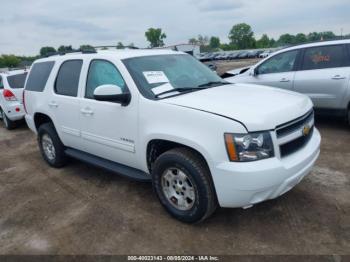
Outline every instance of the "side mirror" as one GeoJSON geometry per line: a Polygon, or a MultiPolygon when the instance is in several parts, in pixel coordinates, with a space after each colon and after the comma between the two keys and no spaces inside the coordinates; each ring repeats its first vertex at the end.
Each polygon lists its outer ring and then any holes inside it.
{"type": "Polygon", "coordinates": [[[102,85],[97,87],[94,91],[94,98],[99,101],[105,101],[119,103],[123,106],[125,106],[129,104],[131,99],[131,97],[130,93],[123,93],[121,87],[120,87],[116,85],[102,85]]]}
{"type": "Polygon", "coordinates": [[[259,72],[258,67],[255,67],[253,70],[253,75],[256,76],[260,73],[259,72]]]}

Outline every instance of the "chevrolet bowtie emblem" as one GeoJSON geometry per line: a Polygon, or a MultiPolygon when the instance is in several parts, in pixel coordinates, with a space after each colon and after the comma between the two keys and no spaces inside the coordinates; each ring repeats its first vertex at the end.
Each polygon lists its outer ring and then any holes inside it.
{"type": "Polygon", "coordinates": [[[310,134],[311,128],[309,125],[308,125],[304,126],[304,127],[302,131],[303,136],[308,136],[310,134]]]}

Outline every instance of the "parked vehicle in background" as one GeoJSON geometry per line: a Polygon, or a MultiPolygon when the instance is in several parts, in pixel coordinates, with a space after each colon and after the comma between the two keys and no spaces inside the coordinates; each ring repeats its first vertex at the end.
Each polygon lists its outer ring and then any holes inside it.
{"type": "Polygon", "coordinates": [[[237,57],[239,59],[243,59],[248,58],[249,51],[241,51],[237,57]]]}
{"type": "Polygon", "coordinates": [[[10,130],[16,127],[17,121],[24,119],[25,111],[23,107],[22,100],[22,96],[25,80],[28,73],[24,70],[14,70],[0,73],[0,120],[2,120],[5,127],[10,130]]]}
{"type": "Polygon", "coordinates": [[[234,51],[230,53],[228,58],[230,59],[228,60],[232,60],[236,59],[239,53],[239,51],[234,51]]]}
{"type": "Polygon", "coordinates": [[[250,85],[231,85],[190,55],[168,50],[122,50],[118,51],[103,51],[87,54],[80,53],[50,57],[35,61],[29,74],[24,93],[24,99],[27,110],[26,121],[29,127],[38,134],[38,144],[44,160],[53,167],[62,167],[66,162],[67,156],[73,157],[131,178],[143,181],[151,181],[162,205],[174,218],[190,223],[201,221],[210,216],[218,205],[225,207],[248,207],[266,200],[275,198],[289,191],[309,173],[319,154],[320,134],[314,126],[312,103],[308,97],[295,93],[250,85]]]}
{"type": "Polygon", "coordinates": [[[260,50],[250,50],[252,51],[248,51],[247,57],[250,58],[258,58],[260,50]]]}
{"type": "Polygon", "coordinates": [[[217,68],[216,64],[214,63],[206,63],[206,64],[211,70],[216,72],[217,68]]]}
{"type": "Polygon", "coordinates": [[[260,54],[259,53],[259,58],[265,58],[269,56],[272,52],[271,50],[266,50],[268,51],[265,51],[260,54]]]}
{"type": "Polygon", "coordinates": [[[287,48],[279,51],[258,63],[242,73],[230,78],[226,78],[226,80],[235,83],[253,83],[261,85],[271,86],[302,93],[308,95],[312,100],[317,111],[321,113],[341,116],[345,116],[350,124],[350,40],[338,40],[336,41],[330,41],[306,44],[287,48]]]}

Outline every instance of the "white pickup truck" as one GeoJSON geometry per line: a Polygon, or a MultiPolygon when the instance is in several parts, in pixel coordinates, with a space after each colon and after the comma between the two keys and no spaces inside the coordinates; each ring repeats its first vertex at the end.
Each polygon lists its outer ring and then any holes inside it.
{"type": "Polygon", "coordinates": [[[234,208],[239,207],[246,208],[266,200],[275,198],[287,192],[300,182],[311,170],[320,152],[320,134],[314,126],[313,104],[307,96],[277,89],[244,84],[230,84],[192,57],[184,53],[164,50],[125,50],[68,54],[40,59],[33,64],[25,85],[24,100],[27,113],[25,118],[29,127],[38,134],[38,143],[44,159],[53,167],[62,167],[66,162],[67,157],[72,157],[140,181],[151,181],[161,203],[170,214],[181,221],[189,223],[201,221],[213,213],[217,206],[234,208]]]}

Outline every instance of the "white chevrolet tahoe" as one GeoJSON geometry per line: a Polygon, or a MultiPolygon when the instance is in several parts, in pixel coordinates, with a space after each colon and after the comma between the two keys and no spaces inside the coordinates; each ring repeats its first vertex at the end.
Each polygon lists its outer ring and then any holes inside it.
{"type": "Polygon", "coordinates": [[[134,179],[151,182],[161,203],[170,214],[181,221],[191,223],[203,220],[213,213],[217,206],[234,208],[239,207],[247,208],[268,199],[273,199],[287,192],[300,182],[311,170],[320,152],[320,134],[314,126],[313,104],[307,96],[283,90],[244,84],[229,84],[191,56],[180,52],[161,50],[126,50],[122,51],[103,51],[55,56],[37,60],[32,67],[25,85],[24,100],[27,112],[26,123],[38,136],[38,143],[43,157],[52,167],[62,167],[66,162],[67,157],[72,157],[134,179]]]}
{"type": "Polygon", "coordinates": [[[2,120],[5,128],[10,130],[16,127],[17,122],[24,119],[25,113],[22,102],[22,98],[24,86],[25,81],[27,74],[26,70],[14,70],[0,73],[0,120],[2,120]]]}

